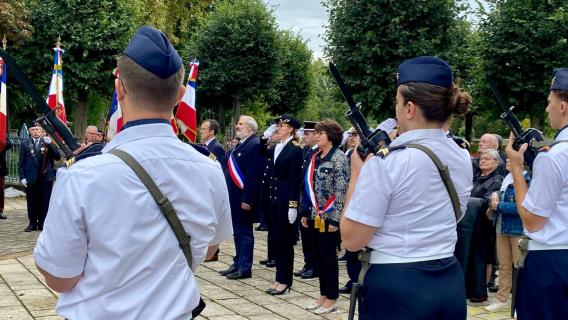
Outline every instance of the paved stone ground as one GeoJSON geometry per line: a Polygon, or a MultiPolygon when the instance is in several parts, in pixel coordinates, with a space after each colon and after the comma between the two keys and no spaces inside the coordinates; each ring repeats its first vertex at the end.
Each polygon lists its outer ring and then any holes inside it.
{"type": "MultiPolygon", "coordinates": [[[[274,281],[274,270],[257,264],[266,254],[266,233],[255,231],[255,253],[253,271],[253,278],[236,281],[229,280],[219,275],[217,271],[228,267],[231,262],[235,247],[230,240],[222,245],[220,258],[218,262],[207,263],[200,266],[197,272],[198,282],[207,307],[198,319],[222,320],[255,319],[269,320],[286,319],[347,319],[347,311],[349,303],[348,296],[342,295],[339,300],[340,308],[337,312],[320,317],[302,308],[315,301],[319,295],[318,280],[295,280],[291,293],[276,297],[265,294],[264,290],[274,281]]],[[[36,269],[31,254],[39,232],[24,233],[23,230],[27,224],[27,216],[25,199],[7,199],[5,212],[9,216],[8,220],[0,220],[0,319],[64,319],[55,315],[54,308],[58,295],[45,286],[42,277],[36,269]]],[[[468,319],[475,320],[509,319],[507,311],[496,313],[486,313],[483,308],[484,304],[469,304],[468,309],[468,319]]],[[[295,268],[299,269],[302,265],[301,246],[296,246],[295,268]]],[[[340,285],[347,281],[345,265],[340,263],[340,285]]],[[[490,301],[494,299],[491,294],[490,301]]]]}

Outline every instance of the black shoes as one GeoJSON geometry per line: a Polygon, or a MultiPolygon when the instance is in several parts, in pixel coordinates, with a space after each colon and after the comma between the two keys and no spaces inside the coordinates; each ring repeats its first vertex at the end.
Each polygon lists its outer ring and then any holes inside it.
{"type": "Polygon", "coordinates": [[[4,213],[0,213],[0,219],[7,219],[7,217],[4,213]]]}
{"type": "Polygon", "coordinates": [[[24,229],[25,232],[29,232],[37,230],[37,227],[33,225],[30,225],[24,229]]]}
{"type": "Polygon", "coordinates": [[[261,260],[258,262],[262,265],[266,265],[267,262],[271,260],[267,259],[269,258],[261,260]]]}
{"type": "Polygon", "coordinates": [[[274,260],[270,260],[266,262],[265,266],[271,268],[276,267],[276,261],[274,260]]]}
{"type": "Polygon", "coordinates": [[[252,276],[251,272],[243,272],[236,270],[238,271],[235,271],[226,275],[227,278],[232,280],[243,279],[251,278],[252,276]]]}
{"type": "Polygon", "coordinates": [[[300,275],[301,278],[304,279],[308,279],[317,278],[318,276],[317,272],[316,271],[312,269],[309,269],[307,270],[301,274],[300,275]]]}
{"type": "Polygon", "coordinates": [[[234,272],[237,271],[237,267],[234,265],[232,265],[227,269],[219,271],[220,272],[218,273],[222,275],[225,276],[234,272]]]}
{"type": "Polygon", "coordinates": [[[293,273],[295,277],[296,276],[302,276],[300,275],[308,270],[305,265],[303,268],[293,273]]]}
{"type": "Polygon", "coordinates": [[[339,288],[339,293],[342,294],[350,294],[351,292],[351,288],[347,287],[344,286],[344,287],[339,288]]]}
{"type": "Polygon", "coordinates": [[[220,251],[218,248],[217,250],[213,256],[209,259],[207,259],[203,262],[212,262],[220,260],[218,258],[218,256],[220,251]]]}
{"type": "Polygon", "coordinates": [[[254,229],[257,231],[268,231],[268,228],[264,226],[259,225],[260,226],[258,226],[254,229]]]}
{"type": "Polygon", "coordinates": [[[291,289],[291,285],[286,285],[286,286],[283,290],[279,291],[275,289],[272,289],[272,291],[268,293],[270,294],[273,295],[282,295],[288,292],[289,293],[291,289]]]}

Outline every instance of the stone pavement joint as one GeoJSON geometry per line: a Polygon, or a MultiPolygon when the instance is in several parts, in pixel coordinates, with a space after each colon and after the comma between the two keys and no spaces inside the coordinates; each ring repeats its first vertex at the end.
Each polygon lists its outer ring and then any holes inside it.
{"type": "MultiPolygon", "coordinates": [[[[227,268],[232,262],[235,244],[230,240],[222,244],[218,262],[203,263],[197,270],[196,277],[202,296],[208,305],[198,319],[219,320],[232,320],[247,319],[252,320],[325,319],[332,320],[347,319],[347,312],[349,305],[349,295],[341,295],[338,301],[339,307],[337,312],[320,316],[303,309],[307,305],[313,303],[319,296],[319,282],[316,278],[307,280],[295,278],[291,293],[279,296],[270,296],[263,291],[274,282],[275,269],[262,266],[257,262],[266,257],[266,232],[255,232],[255,243],[253,277],[249,279],[237,280],[229,280],[219,275],[218,271],[227,268]]],[[[55,315],[55,306],[57,299],[57,294],[46,286],[42,276],[36,269],[32,254],[39,232],[22,232],[27,225],[27,213],[25,199],[6,199],[6,213],[9,219],[0,221],[0,306],[0,319],[39,319],[43,320],[64,318],[55,315]]],[[[489,314],[483,308],[489,302],[482,304],[468,304],[468,319],[475,320],[485,319],[490,320],[510,319],[508,310],[489,314]]],[[[295,270],[300,269],[304,263],[300,244],[295,249],[295,270]]],[[[345,264],[340,262],[340,286],[347,282],[347,278],[345,264]]],[[[494,294],[490,294],[490,302],[494,302],[494,294]]]]}

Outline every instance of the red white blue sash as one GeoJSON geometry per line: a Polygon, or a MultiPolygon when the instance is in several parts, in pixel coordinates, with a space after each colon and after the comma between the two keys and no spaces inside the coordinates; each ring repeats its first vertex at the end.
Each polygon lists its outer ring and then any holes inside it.
{"type": "Polygon", "coordinates": [[[233,151],[231,153],[227,162],[228,162],[228,168],[231,178],[235,184],[239,189],[243,189],[244,188],[244,184],[245,182],[244,177],[238,166],[236,161],[233,155],[233,151]]]}
{"type": "Polygon", "coordinates": [[[305,176],[305,183],[304,183],[306,190],[305,190],[309,197],[313,207],[316,209],[316,213],[321,217],[325,213],[331,212],[335,209],[334,206],[335,195],[331,195],[330,197],[322,208],[319,207],[315,194],[314,183],[315,168],[315,164],[317,156],[321,153],[321,150],[313,154],[305,176]]]}

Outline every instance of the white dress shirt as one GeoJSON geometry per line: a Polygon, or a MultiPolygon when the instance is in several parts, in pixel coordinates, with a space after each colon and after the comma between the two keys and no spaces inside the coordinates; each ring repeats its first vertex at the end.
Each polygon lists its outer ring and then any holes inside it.
{"type": "MultiPolygon", "coordinates": [[[[522,204],[529,211],[539,216],[548,218],[548,221],[543,228],[535,232],[524,231],[530,238],[540,243],[548,245],[568,245],[568,142],[555,144],[548,152],[540,152],[533,163],[533,174],[528,192],[522,204]]],[[[568,128],[564,128],[554,140],[568,140],[568,128]]]]}
{"type": "Polygon", "coordinates": [[[287,140],[282,141],[275,145],[274,158],[274,163],[276,163],[276,161],[279,155],[287,143],[292,140],[293,136],[291,136],[286,139],[287,140]]]}
{"type": "MultiPolygon", "coordinates": [[[[404,150],[392,151],[386,158],[374,157],[365,163],[360,173],[354,193],[345,214],[349,219],[378,228],[368,245],[372,249],[392,256],[406,258],[417,258],[442,255],[452,256],[457,239],[455,215],[449,195],[434,163],[427,154],[420,150],[408,148],[404,150]]],[[[460,200],[462,214],[465,213],[472,186],[472,167],[470,158],[452,140],[447,138],[442,129],[422,129],[406,132],[393,141],[392,146],[412,143],[424,145],[431,149],[450,170],[450,174],[460,200]]]]}
{"type": "Polygon", "coordinates": [[[218,244],[233,235],[227,189],[220,165],[196,151],[175,136],[169,124],[147,124],[128,128],[120,132],[103,150],[103,154],[78,161],[69,168],[59,169],[43,231],[40,235],[34,253],[36,264],[55,277],[68,278],[83,274],[79,282],[69,291],[60,295],[56,308],[58,314],[71,319],[188,319],[199,300],[199,291],[194,275],[195,270],[204,259],[209,244],[218,244]],[[126,151],[141,163],[163,193],[170,199],[184,228],[191,237],[190,243],[193,260],[192,270],[188,267],[186,259],[170,226],[146,188],[135,174],[123,161],[107,152],[115,148],[126,151]]]}

